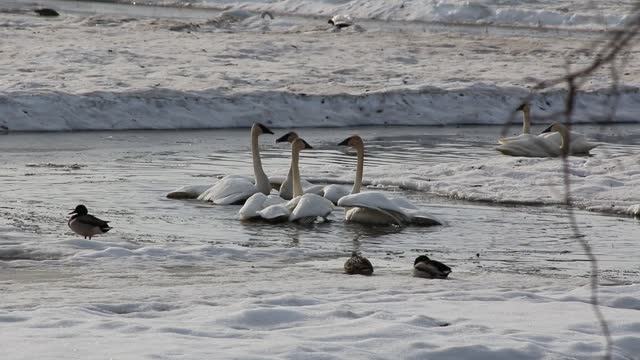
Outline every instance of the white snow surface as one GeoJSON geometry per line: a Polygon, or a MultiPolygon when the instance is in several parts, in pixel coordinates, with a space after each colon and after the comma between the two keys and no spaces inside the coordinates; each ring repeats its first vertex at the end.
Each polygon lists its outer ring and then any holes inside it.
{"type": "MultiPolygon", "coordinates": [[[[435,29],[410,23],[400,26],[380,21],[363,24],[361,32],[348,28],[340,32],[328,31],[325,18],[278,18],[270,20],[235,9],[224,13],[204,12],[201,19],[173,17],[126,16],[127,9],[115,14],[65,11],[60,18],[47,19],[24,12],[0,12],[0,35],[2,42],[0,68],[0,124],[10,131],[58,131],[81,130],[210,128],[246,127],[259,120],[275,127],[391,125],[502,124],[530,92],[531,78],[548,78],[564,74],[566,55],[575,68],[587,65],[593,58],[593,46],[603,34],[586,32],[550,33],[533,29],[523,30],[468,29],[449,27],[435,29]]],[[[611,97],[608,69],[596,73],[579,95],[574,121],[580,122],[609,120],[611,97]]],[[[615,120],[637,122],[640,108],[640,62],[628,61],[619,74],[622,85],[615,120]]],[[[563,107],[565,90],[556,88],[533,95],[534,121],[546,122],[563,107]]],[[[293,1],[255,4],[256,8],[285,6],[298,7],[293,1]]],[[[376,7],[375,2],[337,2],[335,6],[376,7]]],[[[324,2],[301,2],[299,6],[326,6],[324,2]]],[[[405,1],[405,8],[422,4],[405,1]]],[[[435,7],[447,7],[449,3],[438,2],[435,7]]],[[[242,8],[254,8],[247,2],[242,8]]]]}
{"type": "MultiPolygon", "coordinates": [[[[343,275],[340,270],[343,260],[299,260],[305,255],[301,249],[266,249],[214,245],[173,247],[156,245],[137,246],[124,242],[93,241],[73,239],[58,244],[75,248],[77,253],[53,268],[49,265],[46,276],[33,269],[19,270],[33,260],[19,260],[3,268],[17,280],[2,275],[3,292],[7,293],[0,308],[0,342],[4,359],[139,359],[143,358],[222,359],[508,359],[594,359],[602,352],[603,342],[592,312],[585,280],[478,271],[471,266],[454,268],[449,280],[431,280],[411,278],[411,264],[374,257],[375,275],[370,277],[343,275]],[[286,265],[270,262],[274,257],[288,257],[286,265]],[[135,271],[143,265],[146,271],[135,271]]],[[[601,287],[601,309],[607,318],[614,341],[613,359],[636,359],[640,348],[640,285],[635,284],[601,287]]],[[[11,236],[11,229],[3,228],[1,234],[11,236]]]]}
{"type": "Polygon", "coordinates": [[[336,14],[348,14],[359,19],[369,19],[403,21],[439,22],[453,24],[463,24],[547,27],[565,27],[587,29],[604,29],[622,25],[627,18],[626,13],[633,5],[633,0],[615,0],[604,2],[569,0],[476,0],[472,1],[464,0],[338,0],[291,0],[271,1],[249,0],[145,0],[136,2],[137,3],[203,7],[221,9],[240,8],[257,12],[268,11],[291,15],[323,16],[327,20],[336,14]]]}

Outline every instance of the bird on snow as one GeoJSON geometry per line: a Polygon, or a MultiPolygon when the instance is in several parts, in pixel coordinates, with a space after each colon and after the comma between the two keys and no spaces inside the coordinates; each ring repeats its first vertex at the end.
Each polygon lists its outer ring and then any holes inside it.
{"type": "Polygon", "coordinates": [[[328,22],[330,24],[339,29],[341,29],[353,25],[353,21],[350,15],[344,15],[340,14],[342,15],[336,15],[331,18],[328,22]]]}
{"type": "Polygon", "coordinates": [[[413,276],[418,277],[426,278],[445,279],[451,272],[451,268],[441,262],[429,259],[426,255],[421,255],[416,258],[414,262],[413,276]]]}
{"type": "Polygon", "coordinates": [[[41,16],[46,17],[54,17],[59,16],[59,14],[56,10],[48,8],[43,8],[39,9],[35,9],[34,12],[41,16]]]}
{"type": "Polygon", "coordinates": [[[373,271],[373,267],[370,261],[366,258],[359,255],[354,250],[351,257],[345,262],[344,267],[345,273],[351,275],[355,274],[366,275],[372,275],[373,271]]]}
{"type": "Polygon", "coordinates": [[[69,213],[72,217],[68,221],[68,226],[76,233],[90,239],[95,235],[105,233],[112,229],[108,224],[108,221],[104,221],[92,215],[88,214],[87,208],[83,205],[78,205],[74,210],[69,213]]]}

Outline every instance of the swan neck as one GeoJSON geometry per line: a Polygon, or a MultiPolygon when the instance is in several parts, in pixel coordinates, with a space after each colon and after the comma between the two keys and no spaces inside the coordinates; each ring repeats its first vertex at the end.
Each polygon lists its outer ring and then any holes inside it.
{"type": "Polygon", "coordinates": [[[530,110],[528,109],[523,109],[523,126],[522,133],[525,134],[530,134],[531,121],[530,116],[530,110]]]}
{"type": "Polygon", "coordinates": [[[259,149],[259,135],[256,131],[252,131],[251,136],[251,142],[252,160],[255,178],[256,182],[255,184],[259,192],[261,192],[267,195],[270,193],[270,184],[267,176],[264,171],[262,167],[261,159],[259,149]]]}
{"type": "Polygon", "coordinates": [[[291,171],[293,179],[293,198],[304,195],[302,189],[299,168],[299,151],[295,149],[292,149],[291,171]]]}
{"type": "Polygon", "coordinates": [[[558,128],[557,129],[561,136],[562,141],[561,145],[561,149],[563,156],[565,156],[569,154],[569,144],[570,146],[569,132],[567,128],[563,126],[558,126],[558,128]]]}
{"type": "Polygon", "coordinates": [[[364,147],[359,145],[356,149],[357,153],[357,161],[356,176],[354,184],[351,193],[356,194],[360,192],[363,178],[364,156],[364,147]]]}

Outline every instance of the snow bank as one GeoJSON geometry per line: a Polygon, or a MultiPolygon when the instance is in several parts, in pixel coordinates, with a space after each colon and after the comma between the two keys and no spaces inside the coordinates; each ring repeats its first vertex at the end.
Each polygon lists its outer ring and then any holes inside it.
{"type": "MultiPolygon", "coordinates": [[[[372,125],[445,125],[468,124],[503,124],[527,93],[520,89],[481,85],[475,85],[467,88],[448,90],[432,87],[410,90],[394,90],[361,94],[327,94],[317,95],[274,91],[239,94],[216,90],[189,92],[166,89],[153,89],[142,91],[112,92],[95,92],[83,94],[72,94],[57,92],[0,94],[0,110],[10,131],[41,131],[217,128],[250,127],[253,122],[263,122],[273,127],[334,127],[372,125]]],[[[595,122],[607,120],[609,92],[604,90],[580,93],[575,122],[595,122]]],[[[637,115],[640,111],[640,94],[637,88],[625,88],[622,93],[615,120],[629,122],[640,120],[637,115]]],[[[534,102],[541,104],[542,109],[536,109],[536,116],[540,117],[561,111],[565,92],[560,90],[538,95],[534,102]]]]}
{"type": "MultiPolygon", "coordinates": [[[[598,41],[578,33],[555,36],[531,30],[504,34],[479,31],[441,32],[412,27],[400,30],[382,24],[362,32],[329,32],[325,20],[302,18],[271,22],[257,16],[227,19],[219,16],[187,31],[175,31],[176,26],[186,25],[184,18],[127,17],[109,14],[90,15],[71,12],[59,18],[45,19],[25,13],[0,13],[0,35],[3,39],[3,55],[0,60],[0,126],[10,131],[42,131],[245,127],[258,120],[276,127],[309,126],[501,124],[529,93],[527,78],[549,78],[565,74],[564,54],[576,53],[570,58],[575,66],[586,66],[594,55],[578,49],[587,41],[598,41]]],[[[576,121],[587,122],[605,119],[611,95],[608,69],[596,73],[584,87],[577,108],[576,121]]],[[[640,64],[629,62],[620,74],[622,96],[615,119],[621,121],[639,121],[640,98],[639,85],[640,64]]],[[[563,90],[554,89],[535,97],[534,119],[559,110],[563,102],[563,90]]],[[[286,1],[259,5],[283,6],[286,1]]],[[[425,2],[404,3],[406,8],[425,2]]]]}
{"type": "Polygon", "coordinates": [[[182,6],[186,5],[219,9],[240,8],[256,12],[269,11],[290,15],[324,16],[328,18],[336,14],[345,13],[359,19],[369,19],[403,21],[419,21],[463,24],[546,27],[566,27],[586,29],[604,29],[623,25],[627,17],[625,13],[632,7],[632,1],[624,0],[613,1],[601,5],[595,2],[584,3],[579,1],[520,1],[514,0],[500,1],[478,0],[474,1],[458,0],[423,1],[417,0],[291,0],[275,1],[243,0],[205,0],[195,1],[147,0],[143,3],[182,6]]]}

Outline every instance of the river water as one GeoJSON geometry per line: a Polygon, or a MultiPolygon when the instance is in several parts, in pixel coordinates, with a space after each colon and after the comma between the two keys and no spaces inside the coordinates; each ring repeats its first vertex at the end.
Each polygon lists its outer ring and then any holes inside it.
{"type": "MultiPolygon", "coordinates": [[[[415,255],[425,252],[457,267],[456,271],[487,271],[528,273],[547,276],[587,276],[590,269],[582,248],[571,237],[565,209],[555,206],[507,206],[459,201],[390,187],[383,190],[400,193],[447,222],[447,226],[426,228],[365,227],[342,222],[343,211],[338,207],[331,217],[331,222],[308,228],[291,225],[270,225],[240,222],[237,218],[238,206],[214,206],[197,201],[168,200],[165,193],[182,185],[212,183],[216,177],[228,174],[251,174],[247,130],[83,132],[63,133],[18,133],[0,138],[1,196],[0,267],[36,271],[48,269],[88,272],[96,270],[118,273],[130,271],[95,255],[111,248],[133,251],[150,247],[167,252],[166,256],[136,259],[135,271],[186,266],[208,267],[218,254],[201,253],[203,245],[224,248],[237,246],[267,250],[269,263],[285,266],[290,261],[343,258],[354,249],[372,257],[410,263],[415,255]],[[87,242],[74,242],[77,237],[66,225],[67,213],[79,203],[86,204],[91,213],[110,221],[114,229],[105,235],[94,238],[95,249],[87,242]],[[294,258],[286,249],[296,249],[294,258]],[[71,263],[80,267],[64,267],[71,263]]],[[[355,164],[354,155],[334,145],[348,135],[357,132],[367,140],[367,169],[392,169],[396,163],[422,165],[495,156],[492,141],[499,128],[367,127],[352,129],[303,129],[302,134],[317,150],[303,152],[301,163],[303,177],[306,166],[314,169],[311,178],[331,179],[348,164],[355,164]]],[[[638,220],[577,211],[577,218],[582,232],[599,258],[602,277],[615,282],[638,281],[640,271],[636,260],[638,220]]],[[[285,176],[289,155],[288,146],[273,143],[273,137],[262,136],[261,147],[265,171],[271,176],[285,176]]],[[[622,144],[593,151],[626,152],[637,147],[622,144]]],[[[605,130],[594,128],[589,132],[603,142],[613,136],[605,130]]],[[[625,142],[636,143],[638,134],[630,127],[625,142]]],[[[264,260],[260,255],[248,255],[252,261],[264,260]]]]}

